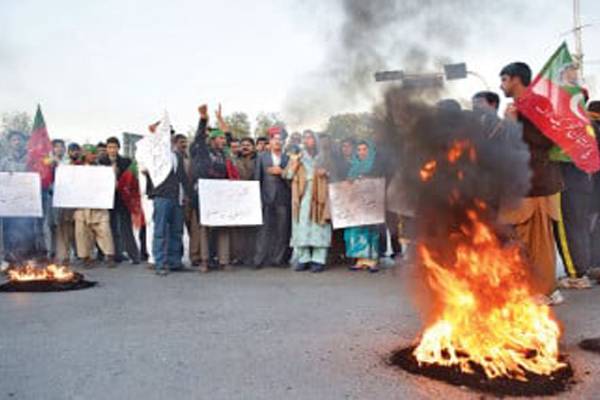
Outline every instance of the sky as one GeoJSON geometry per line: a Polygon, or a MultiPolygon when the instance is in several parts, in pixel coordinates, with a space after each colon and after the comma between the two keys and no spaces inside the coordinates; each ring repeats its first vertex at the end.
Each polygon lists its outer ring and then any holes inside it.
{"type": "MultiPolygon", "coordinates": [[[[258,112],[282,112],[287,98],[294,97],[296,88],[323,67],[342,19],[337,0],[270,1],[142,0],[0,0],[0,112],[26,111],[33,114],[38,103],[42,105],[50,136],[86,142],[94,142],[125,131],[142,133],[167,110],[176,129],[184,133],[197,123],[197,106],[206,102],[213,110],[220,101],[225,114],[236,111],[247,112],[253,120],[258,112]]],[[[465,61],[470,69],[480,74],[492,89],[498,88],[498,71],[508,62],[520,60],[528,63],[537,72],[562,41],[566,39],[573,51],[572,35],[567,33],[572,27],[572,3],[568,0],[532,0],[513,11],[519,17],[509,18],[501,12],[490,26],[471,30],[464,46],[448,51],[447,58],[453,62],[465,61]]],[[[585,76],[593,96],[600,97],[600,48],[591,39],[600,35],[600,3],[596,0],[581,0],[583,23],[593,24],[584,30],[585,76]]],[[[484,88],[481,80],[472,77],[448,84],[449,95],[467,100],[473,92],[484,88]]],[[[370,110],[373,105],[371,99],[359,99],[350,106],[334,112],[370,110]]],[[[296,122],[294,128],[322,128],[327,116],[320,115],[317,119],[296,122]]],[[[473,24],[468,15],[456,16],[463,24],[473,24]]],[[[313,90],[320,90],[318,81],[313,90]]],[[[437,0],[449,2],[461,0],[437,0]]]]}

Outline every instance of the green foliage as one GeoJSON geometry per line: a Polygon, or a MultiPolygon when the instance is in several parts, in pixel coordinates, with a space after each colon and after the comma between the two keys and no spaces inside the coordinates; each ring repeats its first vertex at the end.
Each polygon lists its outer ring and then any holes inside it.
{"type": "Polygon", "coordinates": [[[230,128],[231,132],[234,137],[239,138],[245,137],[250,135],[251,128],[249,118],[247,114],[243,112],[235,112],[223,118],[230,128]]]}
{"type": "Polygon", "coordinates": [[[279,113],[263,113],[258,114],[256,118],[256,125],[254,131],[254,137],[264,136],[268,136],[268,129],[276,125],[278,126],[285,127],[285,123],[280,119],[279,113]]]}
{"type": "Polygon", "coordinates": [[[360,138],[371,138],[375,135],[374,122],[375,116],[370,113],[349,113],[345,114],[338,114],[330,117],[325,131],[335,139],[339,140],[350,137],[357,139],[360,138]]]}

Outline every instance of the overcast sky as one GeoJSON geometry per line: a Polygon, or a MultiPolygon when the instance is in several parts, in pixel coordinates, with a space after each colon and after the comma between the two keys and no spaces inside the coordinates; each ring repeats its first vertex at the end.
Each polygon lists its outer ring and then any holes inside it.
{"type": "MultiPolygon", "coordinates": [[[[196,123],[196,106],[204,101],[212,105],[222,101],[225,112],[245,111],[253,118],[260,111],[282,111],[284,101],[296,85],[323,65],[326,55],[326,45],[341,18],[333,0],[325,0],[315,9],[317,2],[282,0],[275,1],[135,0],[0,0],[0,112],[17,111],[33,112],[38,101],[42,105],[51,137],[62,137],[83,141],[96,141],[124,131],[142,132],[167,109],[176,128],[183,132],[196,123]]],[[[562,40],[567,39],[573,51],[572,35],[560,36],[572,27],[571,0],[534,0],[525,6],[519,18],[498,19],[494,29],[476,29],[464,47],[447,54],[452,61],[466,61],[470,69],[479,72],[494,89],[498,86],[498,70],[507,63],[516,60],[528,62],[537,72],[562,40]]],[[[592,38],[600,36],[600,1],[582,0],[583,23],[598,23],[584,31],[585,61],[600,60],[600,46],[593,45],[592,38]]],[[[471,78],[448,86],[455,96],[465,98],[482,86],[481,81],[471,78]]],[[[600,62],[586,66],[587,81],[594,96],[600,96],[600,62]]],[[[354,109],[368,111],[371,105],[365,101],[354,104],[354,109]]],[[[469,15],[460,17],[463,24],[470,24],[469,15]]]]}

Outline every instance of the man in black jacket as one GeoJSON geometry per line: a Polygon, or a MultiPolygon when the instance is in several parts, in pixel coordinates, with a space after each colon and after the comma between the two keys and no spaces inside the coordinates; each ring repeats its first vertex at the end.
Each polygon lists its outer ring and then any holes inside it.
{"type": "MultiPolygon", "coordinates": [[[[115,262],[119,263],[123,261],[123,250],[126,251],[132,264],[139,264],[140,260],[140,253],[136,242],[133,233],[132,221],[130,212],[121,196],[120,192],[115,190],[114,205],[112,210],[110,210],[110,221],[115,250],[115,262]]],[[[118,138],[114,137],[109,137],[106,142],[106,156],[98,160],[100,165],[112,166],[116,176],[116,183],[121,178],[124,172],[128,170],[132,162],[130,158],[119,156],[120,144],[118,138]]]]}
{"type": "Polygon", "coordinates": [[[182,238],[183,234],[184,218],[183,206],[191,197],[192,193],[186,173],[182,155],[172,151],[172,168],[166,179],[157,186],[153,185],[149,175],[144,171],[148,183],[147,193],[153,201],[154,207],[153,219],[154,227],[153,233],[152,251],[155,263],[155,270],[158,275],[167,275],[168,269],[177,270],[182,268],[183,246],[182,238]]]}
{"type": "MultiPolygon", "coordinates": [[[[197,184],[198,179],[237,179],[237,172],[233,171],[234,167],[232,162],[228,159],[225,149],[227,137],[231,137],[228,126],[223,119],[220,104],[216,114],[219,128],[208,132],[207,128],[208,120],[207,105],[201,105],[198,109],[200,116],[198,128],[190,150],[192,161],[192,169],[193,183],[197,184]]],[[[230,264],[230,241],[231,227],[211,227],[201,226],[200,244],[202,258],[200,272],[207,272],[211,253],[217,253],[219,268],[228,268],[230,264]],[[212,241],[216,241],[216,251],[210,251],[212,241]]],[[[199,202],[195,201],[196,206],[199,207],[199,202]]]]}

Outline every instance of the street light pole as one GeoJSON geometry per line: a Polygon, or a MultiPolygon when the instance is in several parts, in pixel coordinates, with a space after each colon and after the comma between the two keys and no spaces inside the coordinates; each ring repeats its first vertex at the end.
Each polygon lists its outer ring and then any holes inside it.
{"type": "Polygon", "coordinates": [[[575,42],[575,54],[573,54],[576,63],[580,73],[583,78],[583,55],[582,36],[582,32],[583,26],[581,25],[580,4],[580,0],[573,0],[573,22],[574,26],[573,30],[575,42]]]}

